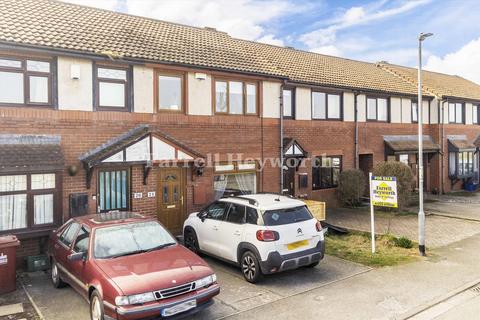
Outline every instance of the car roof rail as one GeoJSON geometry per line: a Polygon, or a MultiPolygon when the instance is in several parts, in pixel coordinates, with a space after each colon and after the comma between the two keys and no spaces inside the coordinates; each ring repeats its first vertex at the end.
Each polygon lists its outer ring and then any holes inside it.
{"type": "Polygon", "coordinates": [[[253,205],[258,206],[258,201],[254,199],[252,199],[242,196],[232,196],[228,198],[232,198],[237,199],[244,200],[248,201],[250,205],[253,205]]]}
{"type": "Polygon", "coordinates": [[[272,192],[257,192],[257,194],[267,194],[279,196],[283,196],[294,199],[295,197],[289,194],[285,194],[272,192]]]}

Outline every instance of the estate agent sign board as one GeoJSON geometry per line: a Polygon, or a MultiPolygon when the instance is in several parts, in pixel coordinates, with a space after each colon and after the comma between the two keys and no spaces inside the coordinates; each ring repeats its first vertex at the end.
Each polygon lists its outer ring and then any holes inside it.
{"type": "Polygon", "coordinates": [[[370,196],[371,218],[372,247],[372,254],[375,253],[375,239],[374,216],[374,206],[379,206],[383,207],[396,208],[398,207],[397,194],[397,190],[396,177],[374,176],[370,172],[369,176],[370,184],[370,196]]]}

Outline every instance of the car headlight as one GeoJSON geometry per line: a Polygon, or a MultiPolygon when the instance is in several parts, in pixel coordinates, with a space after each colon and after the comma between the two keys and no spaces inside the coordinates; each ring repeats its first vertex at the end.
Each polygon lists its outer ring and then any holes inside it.
{"type": "Polygon", "coordinates": [[[202,278],[196,281],[195,282],[195,288],[200,288],[208,286],[217,281],[217,279],[216,274],[212,274],[212,275],[202,278]]]}
{"type": "Polygon", "coordinates": [[[141,304],[149,302],[154,301],[156,300],[154,295],[153,292],[149,292],[145,293],[127,296],[120,296],[116,297],[115,302],[117,306],[132,305],[137,304],[141,304]]]}

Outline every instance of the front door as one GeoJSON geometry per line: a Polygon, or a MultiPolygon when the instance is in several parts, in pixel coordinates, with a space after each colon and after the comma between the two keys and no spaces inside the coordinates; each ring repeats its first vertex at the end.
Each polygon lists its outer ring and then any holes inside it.
{"type": "Polygon", "coordinates": [[[184,182],[185,176],[183,168],[160,168],[158,176],[158,188],[157,192],[158,204],[158,213],[157,213],[159,221],[171,232],[175,234],[178,234],[182,233],[182,229],[185,218],[185,213],[184,194],[185,184],[184,182]]]}
{"type": "Polygon", "coordinates": [[[284,170],[283,169],[284,181],[284,185],[283,187],[285,191],[282,190],[284,194],[287,194],[293,196],[295,195],[295,167],[288,167],[288,169],[284,170]]]}
{"type": "Polygon", "coordinates": [[[364,193],[365,196],[369,196],[370,192],[369,187],[370,180],[369,182],[369,172],[371,172],[373,168],[373,155],[371,154],[363,154],[359,155],[359,169],[364,172],[366,184],[365,188],[364,193]]]}

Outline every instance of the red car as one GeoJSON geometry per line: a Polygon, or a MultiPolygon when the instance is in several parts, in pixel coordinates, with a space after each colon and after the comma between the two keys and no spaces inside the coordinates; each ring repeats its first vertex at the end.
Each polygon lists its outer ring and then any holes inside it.
{"type": "Polygon", "coordinates": [[[147,218],[134,213],[124,212],[110,212],[71,219],[60,228],[52,233],[48,249],[52,267],[51,276],[53,285],[58,288],[69,284],[90,302],[90,314],[92,320],[117,319],[175,319],[192,314],[212,304],[212,298],[220,292],[215,273],[201,258],[177,243],[174,237],[154,218],[147,218]]]}

